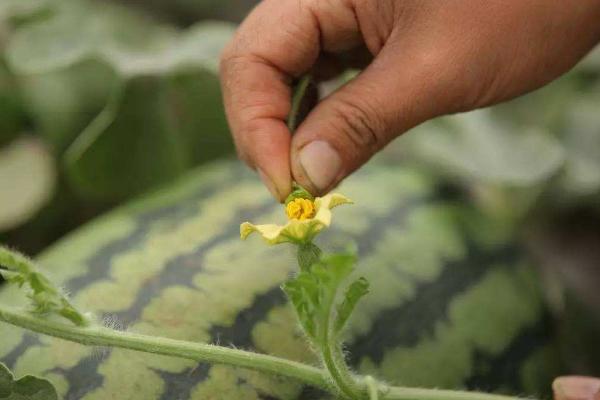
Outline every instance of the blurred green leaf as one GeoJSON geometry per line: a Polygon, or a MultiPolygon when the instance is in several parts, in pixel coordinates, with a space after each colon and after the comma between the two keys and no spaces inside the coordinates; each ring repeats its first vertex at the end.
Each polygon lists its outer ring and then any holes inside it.
{"type": "Polygon", "coordinates": [[[57,0],[55,12],[51,18],[25,26],[17,31],[7,50],[8,61],[23,83],[26,101],[42,133],[59,153],[66,149],[65,158],[68,178],[73,189],[86,199],[107,200],[120,200],[175,178],[193,165],[232,152],[232,144],[228,134],[217,75],[218,55],[233,33],[233,25],[219,22],[205,22],[179,32],[117,5],[83,1],[57,0]]]}
{"type": "Polygon", "coordinates": [[[176,30],[143,17],[126,9],[113,4],[94,3],[81,0],[75,3],[71,0],[58,1],[58,5],[53,16],[37,23],[27,25],[15,33],[8,47],[6,54],[9,63],[14,70],[21,74],[45,73],[64,68],[85,60],[97,59],[107,63],[124,77],[145,74],[164,74],[181,67],[195,66],[209,69],[216,72],[218,54],[233,32],[233,25],[222,22],[207,22],[195,25],[180,33],[176,30]]]}
{"type": "Polygon", "coordinates": [[[416,156],[451,174],[490,183],[514,186],[528,186],[543,182],[555,174],[563,164],[564,156],[562,147],[558,141],[546,132],[534,129],[519,131],[501,126],[490,114],[489,110],[481,110],[447,118],[427,124],[417,129],[412,133],[408,142],[416,156]]]}
{"type": "Polygon", "coordinates": [[[600,191],[600,114],[598,110],[600,103],[600,96],[589,96],[573,103],[568,112],[568,122],[565,127],[564,140],[567,161],[565,173],[562,182],[563,188],[577,195],[586,195],[600,191]]]}
{"type": "Polygon", "coordinates": [[[23,102],[35,125],[37,131],[52,147],[56,154],[61,154],[81,132],[98,114],[107,103],[112,90],[117,84],[117,77],[114,71],[105,64],[93,60],[89,60],[58,70],[42,74],[23,75],[19,77],[20,87],[23,94],[23,102]]]}
{"type": "Polygon", "coordinates": [[[23,107],[18,93],[18,89],[13,78],[2,64],[0,64],[0,147],[7,143],[17,136],[22,130],[24,126],[24,121],[25,117],[23,107]]]}
{"type": "Polygon", "coordinates": [[[16,18],[23,18],[46,9],[49,7],[50,0],[2,0],[0,3],[0,21],[16,18]]]}
{"type": "Polygon", "coordinates": [[[28,375],[16,380],[8,368],[2,363],[0,363],[0,398],[4,400],[57,400],[58,396],[54,387],[48,380],[28,375]]]}
{"type": "Polygon", "coordinates": [[[593,50],[583,59],[581,63],[578,67],[584,70],[588,70],[593,71],[597,73],[600,71],[600,47],[598,47],[593,50]]]}
{"type": "Polygon", "coordinates": [[[84,60],[96,58],[101,59],[115,51],[152,52],[165,48],[173,38],[175,31],[114,4],[77,0],[54,0],[52,15],[40,21],[23,26],[14,33],[6,51],[6,57],[12,69],[21,74],[43,73],[67,67],[84,60]]]}
{"type": "Polygon", "coordinates": [[[130,79],[122,91],[116,92],[107,107],[82,133],[69,149],[65,158],[68,175],[76,189],[83,195],[91,197],[111,197],[120,198],[140,192],[159,183],[175,178],[190,165],[184,147],[168,124],[166,113],[168,108],[164,81],[153,77],[141,77],[134,79],[130,79]]]}
{"type": "Polygon", "coordinates": [[[508,130],[520,133],[523,129],[532,128],[541,129],[545,133],[558,134],[564,123],[565,111],[569,104],[581,94],[579,82],[580,78],[579,74],[572,72],[533,92],[489,108],[491,122],[499,126],[503,130],[508,130]]]}
{"type": "Polygon", "coordinates": [[[155,48],[150,51],[132,51],[115,43],[106,46],[103,50],[103,58],[108,62],[125,77],[143,75],[155,75],[168,74],[178,70],[196,68],[210,71],[216,74],[218,70],[218,61],[220,52],[232,36],[234,29],[231,24],[220,22],[204,22],[192,26],[176,37],[172,37],[170,41],[163,42],[164,46],[155,48]]]}
{"type": "Polygon", "coordinates": [[[32,137],[22,137],[0,151],[0,232],[16,226],[26,221],[37,213],[49,200],[53,194],[55,182],[55,169],[53,160],[47,149],[40,140],[32,137]]]}
{"type": "Polygon", "coordinates": [[[74,189],[84,196],[97,199],[124,198],[173,179],[194,165],[230,153],[233,147],[227,129],[217,76],[202,70],[177,72],[163,76],[149,76],[131,77],[118,89],[104,111],[83,131],[65,154],[67,172],[74,189]]]}

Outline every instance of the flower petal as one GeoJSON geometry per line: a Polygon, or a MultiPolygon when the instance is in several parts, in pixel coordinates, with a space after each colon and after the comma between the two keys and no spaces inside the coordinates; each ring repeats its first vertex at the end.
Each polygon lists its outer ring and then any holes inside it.
{"type": "Polygon", "coordinates": [[[339,205],[346,204],[350,204],[353,202],[346,197],[340,194],[333,193],[322,197],[315,199],[315,207],[317,211],[315,216],[313,219],[318,221],[326,227],[330,226],[332,214],[330,210],[335,207],[339,205]]]}
{"type": "Polygon", "coordinates": [[[244,222],[240,227],[240,235],[242,239],[246,239],[250,234],[254,232],[258,232],[269,244],[276,244],[285,242],[290,240],[284,237],[282,237],[281,233],[286,226],[280,226],[273,224],[254,225],[254,224],[248,222],[244,222]]]}
{"type": "Polygon", "coordinates": [[[321,201],[322,205],[331,209],[339,205],[348,204],[353,204],[352,200],[338,193],[331,193],[327,195],[317,199],[321,201]]]}

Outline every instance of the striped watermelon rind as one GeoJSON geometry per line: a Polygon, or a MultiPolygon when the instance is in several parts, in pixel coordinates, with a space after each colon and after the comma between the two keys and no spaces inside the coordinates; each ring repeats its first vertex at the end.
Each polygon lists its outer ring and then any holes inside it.
{"type": "MultiPolygon", "coordinates": [[[[535,272],[518,245],[507,240],[506,232],[465,202],[442,191],[425,176],[409,168],[372,165],[345,183],[341,191],[356,202],[356,206],[338,209],[334,227],[317,239],[323,249],[336,249],[352,240],[357,244],[360,260],[356,274],[367,277],[374,289],[358,306],[346,332],[349,360],[358,372],[382,378],[391,383],[413,386],[474,389],[534,394],[548,390],[550,377],[557,372],[557,358],[552,333],[535,272]]],[[[279,287],[294,270],[294,253],[261,244],[239,241],[238,226],[242,220],[272,221],[285,219],[280,207],[275,205],[258,180],[236,163],[222,162],[198,170],[177,183],[88,224],[46,251],[39,260],[46,270],[67,289],[80,309],[92,311],[114,328],[193,341],[220,343],[309,363],[317,362],[296,325],[294,315],[279,287]]],[[[33,374],[51,379],[64,399],[313,399],[325,396],[296,382],[251,371],[117,349],[96,349],[37,335],[0,323],[0,359],[18,375],[33,374]]],[[[1,304],[21,304],[26,300],[11,286],[0,289],[1,304]]]]}

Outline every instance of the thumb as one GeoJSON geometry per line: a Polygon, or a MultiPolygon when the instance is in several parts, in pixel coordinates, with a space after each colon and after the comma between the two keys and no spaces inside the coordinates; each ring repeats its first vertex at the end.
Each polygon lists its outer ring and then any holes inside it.
{"type": "Polygon", "coordinates": [[[554,393],[554,400],[600,400],[600,379],[581,376],[564,376],[555,379],[552,386],[554,393]]]}
{"type": "Polygon", "coordinates": [[[356,78],[320,102],[311,112],[298,128],[292,140],[291,149],[291,161],[292,173],[296,181],[316,194],[321,194],[330,190],[349,174],[361,166],[388,143],[400,134],[443,111],[440,97],[436,95],[442,88],[432,75],[435,63],[427,57],[398,57],[398,51],[391,46],[384,46],[373,62],[356,78]],[[423,101],[423,99],[436,99],[438,104],[434,101],[423,101]]]}

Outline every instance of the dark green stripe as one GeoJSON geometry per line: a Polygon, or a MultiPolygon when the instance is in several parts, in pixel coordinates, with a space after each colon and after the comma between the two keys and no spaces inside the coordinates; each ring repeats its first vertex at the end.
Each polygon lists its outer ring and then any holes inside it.
{"type": "Polygon", "coordinates": [[[78,400],[82,398],[88,393],[101,386],[103,382],[104,378],[97,370],[98,365],[103,361],[104,357],[96,354],[88,356],[82,359],[74,366],[68,369],[57,367],[48,372],[61,373],[68,383],[68,390],[63,400],[78,400]]]}
{"type": "MultiPolygon", "coordinates": [[[[480,349],[476,349],[472,356],[472,364],[475,372],[464,381],[467,389],[494,392],[504,389],[509,389],[511,395],[520,395],[524,393],[524,389],[520,374],[524,362],[536,351],[543,347],[549,342],[553,326],[550,314],[546,313],[533,325],[525,328],[512,340],[502,353],[495,355],[484,352],[480,349]],[[507,387],[508,382],[512,385],[507,387]]],[[[551,382],[548,382],[548,389],[550,389],[551,382]]],[[[526,393],[532,396],[533,393],[526,393]]]]}
{"type": "Polygon", "coordinates": [[[2,362],[10,369],[14,369],[14,367],[17,361],[31,346],[40,345],[41,343],[38,336],[36,334],[29,332],[25,332],[22,337],[21,342],[11,351],[0,360],[2,362]]]}
{"type": "Polygon", "coordinates": [[[349,346],[350,360],[353,365],[358,365],[363,357],[368,357],[376,363],[380,363],[386,351],[400,345],[407,347],[414,346],[424,337],[433,335],[435,327],[447,314],[449,305],[455,296],[467,290],[479,282],[492,266],[499,265],[512,265],[516,264],[518,248],[514,246],[508,246],[493,252],[483,251],[471,242],[466,240],[467,253],[463,259],[446,263],[442,272],[435,281],[417,284],[415,297],[399,306],[382,312],[374,321],[369,332],[355,339],[349,346]]]}
{"type": "MultiPolygon", "coordinates": [[[[213,326],[210,330],[211,339],[213,343],[219,343],[226,346],[232,344],[247,350],[254,350],[254,344],[251,336],[253,329],[259,321],[263,321],[269,310],[277,306],[285,303],[285,297],[279,287],[275,287],[267,292],[256,297],[252,305],[248,308],[238,313],[234,322],[231,326],[213,326]]],[[[161,400],[179,399],[188,399],[196,385],[206,379],[208,375],[195,373],[196,370],[204,368],[206,364],[199,363],[196,367],[184,371],[180,373],[173,373],[166,375],[169,379],[174,379],[174,384],[165,379],[166,387],[165,391],[161,397],[161,400]]]]}
{"type": "Polygon", "coordinates": [[[145,212],[140,213],[135,216],[136,228],[134,232],[121,239],[113,241],[100,248],[97,252],[88,259],[86,263],[89,267],[85,274],[75,277],[65,282],[65,287],[74,295],[88,286],[102,280],[109,280],[110,266],[114,257],[130,251],[143,243],[148,238],[148,234],[154,224],[161,220],[168,220],[174,223],[182,221],[199,213],[199,202],[212,196],[225,185],[239,181],[242,171],[236,171],[228,180],[200,187],[197,191],[171,205],[161,207],[145,212]]]}
{"type": "Polygon", "coordinates": [[[160,370],[154,369],[155,372],[161,376],[165,384],[165,390],[159,400],[174,400],[178,399],[185,400],[189,399],[191,395],[191,391],[195,385],[191,385],[190,382],[198,383],[207,379],[212,365],[204,363],[201,363],[192,369],[188,369],[180,373],[172,373],[160,370]]]}
{"type": "MultiPolygon", "coordinates": [[[[124,311],[107,315],[110,318],[115,318],[126,326],[138,320],[141,316],[146,306],[166,289],[175,286],[185,286],[193,289],[198,290],[192,283],[193,277],[203,270],[203,264],[204,255],[214,247],[221,244],[226,240],[239,235],[239,228],[237,224],[231,224],[220,234],[215,236],[207,242],[197,247],[193,252],[180,255],[169,261],[158,275],[147,281],[145,285],[141,287],[137,294],[135,301],[129,309],[124,311]]],[[[234,221],[242,220],[244,217],[251,218],[269,212],[274,206],[270,200],[262,204],[251,208],[244,208],[238,211],[232,219],[234,221]]]]}
{"type": "Polygon", "coordinates": [[[300,394],[298,398],[298,400],[309,400],[322,399],[329,398],[328,394],[324,391],[320,389],[308,386],[305,386],[300,394]]]}

